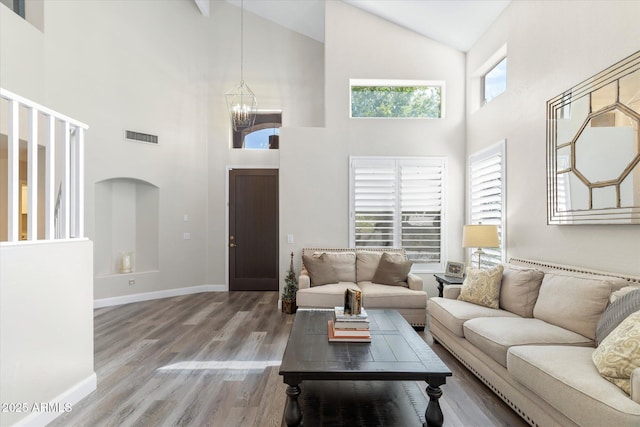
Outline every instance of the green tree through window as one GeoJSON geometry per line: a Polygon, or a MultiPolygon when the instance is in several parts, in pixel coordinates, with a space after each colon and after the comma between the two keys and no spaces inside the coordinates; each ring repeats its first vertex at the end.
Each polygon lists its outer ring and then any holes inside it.
{"type": "Polygon", "coordinates": [[[389,85],[385,86],[379,85],[351,85],[351,117],[375,117],[398,118],[442,118],[442,86],[425,86],[419,85],[403,86],[389,85]]]}

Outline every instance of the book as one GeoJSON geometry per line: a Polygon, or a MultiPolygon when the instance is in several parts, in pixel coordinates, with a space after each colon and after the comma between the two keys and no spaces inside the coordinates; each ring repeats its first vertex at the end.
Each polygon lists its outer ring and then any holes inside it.
{"type": "Polygon", "coordinates": [[[345,312],[344,307],[336,306],[334,309],[334,316],[336,320],[343,321],[357,321],[361,322],[364,321],[368,322],[368,315],[365,309],[362,307],[359,314],[352,314],[345,312]]]}
{"type": "Polygon", "coordinates": [[[368,321],[364,322],[350,321],[335,321],[334,324],[334,328],[337,329],[363,329],[367,330],[370,329],[369,323],[368,321]]]}
{"type": "Polygon", "coordinates": [[[346,337],[353,336],[357,337],[362,336],[370,336],[370,328],[336,328],[334,322],[330,320],[327,322],[331,322],[331,326],[333,327],[334,335],[337,337],[346,337]]]}
{"type": "Polygon", "coordinates": [[[335,331],[332,320],[328,320],[328,338],[329,342],[354,342],[371,343],[371,336],[368,332],[366,335],[356,336],[340,337],[335,335],[335,331]]]}
{"type": "Polygon", "coordinates": [[[350,289],[346,289],[344,297],[344,313],[347,314],[357,315],[361,314],[362,304],[362,292],[358,290],[350,289]]]}

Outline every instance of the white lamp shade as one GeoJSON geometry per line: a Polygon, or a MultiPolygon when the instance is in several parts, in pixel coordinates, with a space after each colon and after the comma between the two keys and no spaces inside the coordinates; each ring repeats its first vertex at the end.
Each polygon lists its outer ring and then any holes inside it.
{"type": "Polygon", "coordinates": [[[498,229],[496,225],[465,225],[463,229],[463,233],[462,246],[465,248],[492,248],[499,247],[500,245],[498,233],[498,229]]]}

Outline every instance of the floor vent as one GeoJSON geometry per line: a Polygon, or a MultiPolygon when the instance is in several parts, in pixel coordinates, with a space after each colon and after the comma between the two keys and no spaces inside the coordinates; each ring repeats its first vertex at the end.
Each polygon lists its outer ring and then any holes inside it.
{"type": "Polygon", "coordinates": [[[127,130],[125,130],[125,139],[138,142],[143,142],[147,143],[158,144],[158,136],[156,135],[149,134],[138,132],[127,130]]]}

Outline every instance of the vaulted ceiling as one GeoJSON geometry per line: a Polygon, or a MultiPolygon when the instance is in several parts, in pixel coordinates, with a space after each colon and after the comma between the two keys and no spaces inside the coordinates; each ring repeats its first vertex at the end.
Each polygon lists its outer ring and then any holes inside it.
{"type": "MultiPolygon", "coordinates": [[[[468,51],[507,6],[511,0],[343,0],[344,2],[442,43],[464,52],[468,51]]],[[[324,42],[324,0],[244,0],[244,9],[250,12],[319,41],[324,42]]],[[[225,0],[239,7],[241,0],[225,0]]],[[[198,4],[204,0],[195,0],[198,4]]]]}

